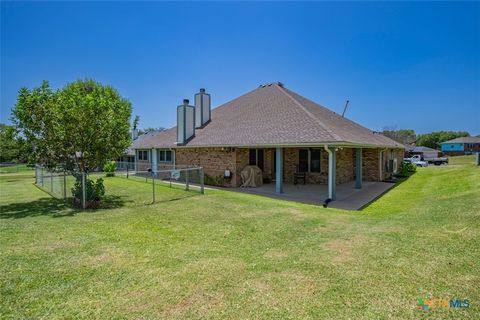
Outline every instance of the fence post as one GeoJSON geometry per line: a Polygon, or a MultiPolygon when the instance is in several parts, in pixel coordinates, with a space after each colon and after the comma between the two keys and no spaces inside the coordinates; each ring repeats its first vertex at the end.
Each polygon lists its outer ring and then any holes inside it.
{"type": "Polygon", "coordinates": [[[82,172],[82,209],[86,209],[86,177],[85,172],[82,172]]]}
{"type": "Polygon", "coordinates": [[[129,166],[127,163],[127,180],[129,177],[129,166]]]}
{"type": "Polygon", "coordinates": [[[53,192],[53,172],[50,172],[50,180],[51,186],[50,190],[52,194],[53,192]]]}
{"type": "Polygon", "coordinates": [[[204,194],[204,175],[203,168],[200,168],[200,182],[201,190],[201,194],[204,194]]]}
{"type": "Polygon", "coordinates": [[[155,183],[154,174],[155,174],[152,170],[152,194],[153,192],[152,197],[153,200],[152,203],[155,203],[155,183]]]}
{"type": "Polygon", "coordinates": [[[186,184],[186,189],[184,190],[189,191],[189,172],[188,167],[185,172],[186,184]]]}
{"type": "Polygon", "coordinates": [[[43,167],[42,165],[41,172],[41,184],[43,188],[44,186],[44,173],[43,175],[44,171],[43,167]]]}
{"type": "Polygon", "coordinates": [[[64,190],[64,199],[66,202],[67,196],[67,186],[66,171],[64,171],[64,175],[63,178],[64,182],[64,186],[63,190],[64,188],[63,192],[64,190]]]}

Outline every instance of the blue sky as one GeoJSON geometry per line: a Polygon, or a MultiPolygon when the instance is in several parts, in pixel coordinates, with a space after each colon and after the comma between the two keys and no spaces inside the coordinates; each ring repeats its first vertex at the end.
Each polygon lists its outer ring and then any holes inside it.
{"type": "Polygon", "coordinates": [[[115,87],[133,103],[133,113],[141,116],[141,127],[169,127],[175,124],[175,107],[203,87],[212,94],[213,106],[217,106],[268,82],[281,81],[290,89],[341,114],[346,98],[351,102],[346,116],[376,131],[386,127],[411,128],[421,133],[437,130],[466,130],[473,134],[480,134],[480,3],[248,3],[66,2],[1,2],[1,121],[6,122],[21,86],[36,87],[46,78],[56,88],[79,78],[92,78],[115,87]]]}

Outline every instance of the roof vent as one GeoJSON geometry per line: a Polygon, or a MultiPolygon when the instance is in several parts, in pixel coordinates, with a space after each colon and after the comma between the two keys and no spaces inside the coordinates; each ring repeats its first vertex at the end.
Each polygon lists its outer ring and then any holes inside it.
{"type": "Polygon", "coordinates": [[[210,94],[206,93],[204,88],[201,88],[197,94],[195,94],[194,103],[195,101],[195,128],[201,128],[205,126],[211,119],[211,98],[210,94]]]}

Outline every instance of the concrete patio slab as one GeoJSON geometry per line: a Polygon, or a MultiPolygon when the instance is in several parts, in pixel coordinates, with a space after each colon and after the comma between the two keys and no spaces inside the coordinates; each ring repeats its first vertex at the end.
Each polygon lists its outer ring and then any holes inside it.
{"type": "MultiPolygon", "coordinates": [[[[258,195],[285,200],[317,205],[322,205],[328,196],[327,185],[315,185],[311,184],[303,185],[283,184],[284,193],[281,194],[275,193],[275,184],[267,184],[256,188],[233,188],[234,191],[258,195]]],[[[393,187],[396,184],[385,182],[363,182],[363,189],[355,189],[355,181],[337,185],[336,190],[337,200],[330,203],[329,207],[338,208],[348,210],[358,210],[367,205],[371,202],[379,197],[393,187]]]]}

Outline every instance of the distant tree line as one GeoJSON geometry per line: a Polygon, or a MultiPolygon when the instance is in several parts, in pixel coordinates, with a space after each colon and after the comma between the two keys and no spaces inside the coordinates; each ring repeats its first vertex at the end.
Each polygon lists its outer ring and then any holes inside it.
{"type": "Polygon", "coordinates": [[[446,141],[460,137],[467,137],[471,135],[465,131],[439,131],[423,134],[416,134],[414,130],[410,129],[400,129],[384,128],[382,134],[394,140],[407,145],[412,145],[429,147],[435,149],[441,149],[441,143],[446,141]]]}
{"type": "Polygon", "coordinates": [[[0,162],[26,162],[26,156],[29,151],[28,145],[22,137],[17,137],[15,127],[11,125],[3,124],[0,123],[0,162]]]}
{"type": "Polygon", "coordinates": [[[139,136],[145,134],[156,131],[161,132],[167,130],[166,128],[162,127],[155,128],[153,127],[148,127],[144,129],[141,129],[139,128],[140,118],[138,115],[136,115],[133,121],[132,126],[133,130],[137,130],[137,132],[139,136]]]}

